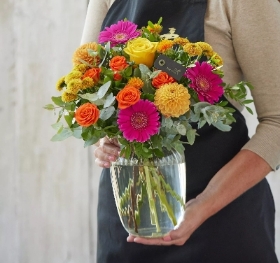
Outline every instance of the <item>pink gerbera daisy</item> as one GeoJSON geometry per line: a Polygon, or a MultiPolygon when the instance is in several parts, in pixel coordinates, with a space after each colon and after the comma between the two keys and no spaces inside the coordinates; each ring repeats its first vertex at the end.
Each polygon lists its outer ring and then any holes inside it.
{"type": "Polygon", "coordinates": [[[190,87],[194,89],[197,93],[200,101],[206,101],[212,104],[215,102],[217,102],[224,92],[224,90],[221,84],[222,84],[222,80],[220,76],[212,72],[213,68],[211,65],[206,62],[202,62],[200,65],[200,62],[196,62],[194,67],[187,69],[187,70],[184,76],[191,80],[191,82],[190,87]]]}
{"type": "Polygon", "coordinates": [[[159,130],[160,125],[159,120],[159,114],[156,109],[155,105],[151,102],[147,100],[139,100],[137,103],[125,109],[120,110],[118,117],[117,123],[118,123],[120,129],[123,133],[124,138],[130,141],[144,142],[150,139],[151,136],[157,134],[159,130]]]}
{"type": "Polygon", "coordinates": [[[106,27],[105,30],[100,32],[99,37],[99,43],[105,43],[110,41],[111,42],[111,46],[114,46],[118,44],[124,44],[129,40],[137,37],[141,35],[140,31],[137,31],[137,25],[127,20],[126,21],[120,20],[122,21],[117,22],[117,24],[114,24],[109,27],[106,27]]]}

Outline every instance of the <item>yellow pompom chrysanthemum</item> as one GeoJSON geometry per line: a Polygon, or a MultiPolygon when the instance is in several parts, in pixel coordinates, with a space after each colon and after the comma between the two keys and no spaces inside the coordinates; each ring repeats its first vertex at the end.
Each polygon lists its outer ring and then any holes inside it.
{"type": "Polygon", "coordinates": [[[188,43],[183,46],[183,50],[188,53],[189,56],[198,56],[202,55],[202,48],[196,43],[188,43]]]}
{"type": "Polygon", "coordinates": [[[138,89],[141,89],[143,87],[144,83],[140,78],[136,77],[133,77],[129,79],[127,84],[133,86],[138,89]]]}
{"type": "Polygon", "coordinates": [[[211,58],[211,60],[215,65],[220,66],[224,65],[223,64],[223,61],[221,57],[221,56],[216,53],[215,52],[211,58]]]}
{"type": "Polygon", "coordinates": [[[183,114],[189,111],[190,105],[190,95],[188,92],[187,88],[182,85],[183,84],[173,83],[169,83],[161,86],[160,89],[157,89],[155,95],[155,99],[154,103],[158,109],[164,116],[171,117],[178,117],[183,114]]]}
{"type": "Polygon", "coordinates": [[[56,84],[56,88],[59,92],[60,91],[66,86],[65,80],[65,76],[61,77],[57,82],[56,84]]]}
{"type": "Polygon", "coordinates": [[[75,66],[74,67],[72,71],[80,71],[83,75],[85,73],[88,68],[89,70],[89,66],[88,66],[84,64],[79,64],[75,66]]]}
{"type": "Polygon", "coordinates": [[[78,97],[77,95],[68,93],[67,92],[63,92],[61,96],[62,101],[68,103],[66,102],[71,102],[77,99],[78,97]]]}
{"type": "Polygon", "coordinates": [[[82,81],[82,89],[85,89],[90,88],[94,86],[94,81],[93,79],[89,77],[85,77],[82,81]]]}
{"type": "Polygon", "coordinates": [[[65,83],[68,84],[71,80],[76,79],[80,79],[83,75],[83,73],[79,71],[75,70],[71,71],[68,75],[65,76],[65,83]]]}
{"type": "Polygon", "coordinates": [[[66,92],[72,94],[77,94],[79,91],[80,90],[83,88],[82,81],[81,79],[72,79],[67,85],[67,87],[66,92]]]}
{"type": "Polygon", "coordinates": [[[188,39],[186,38],[178,37],[174,39],[174,43],[180,45],[180,46],[184,46],[185,44],[190,43],[188,39]]]}
{"type": "Polygon", "coordinates": [[[214,54],[212,46],[205,42],[197,42],[197,44],[201,47],[203,54],[207,56],[208,57],[214,56],[212,55],[214,54]]]}

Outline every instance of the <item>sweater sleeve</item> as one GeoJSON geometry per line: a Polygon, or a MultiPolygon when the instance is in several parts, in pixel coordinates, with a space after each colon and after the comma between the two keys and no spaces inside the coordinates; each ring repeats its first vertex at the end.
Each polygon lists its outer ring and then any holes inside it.
{"type": "Polygon", "coordinates": [[[111,0],[90,0],[88,5],[86,17],[82,35],[81,44],[88,42],[98,41],[98,36],[103,21],[109,8],[113,1],[111,0]]]}
{"type": "Polygon", "coordinates": [[[280,162],[280,73],[279,69],[280,57],[279,42],[280,44],[280,3],[276,0],[268,0],[264,1],[260,0],[210,0],[205,22],[206,34],[206,41],[212,44],[225,60],[225,81],[233,84],[243,79],[250,82],[254,87],[252,94],[259,123],[255,133],[250,140],[243,148],[253,151],[267,161],[273,170],[278,169],[280,162]]]}

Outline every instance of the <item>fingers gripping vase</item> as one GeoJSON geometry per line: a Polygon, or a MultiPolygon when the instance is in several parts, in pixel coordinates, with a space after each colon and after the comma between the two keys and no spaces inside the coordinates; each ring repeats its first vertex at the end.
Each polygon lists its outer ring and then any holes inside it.
{"type": "Polygon", "coordinates": [[[116,204],[119,216],[122,223],[127,232],[133,235],[150,238],[163,236],[179,224],[183,217],[185,205],[186,187],[186,174],[185,157],[178,152],[173,150],[164,150],[164,157],[160,158],[146,159],[139,160],[135,155],[128,159],[121,157],[111,164],[111,180],[116,204]]]}

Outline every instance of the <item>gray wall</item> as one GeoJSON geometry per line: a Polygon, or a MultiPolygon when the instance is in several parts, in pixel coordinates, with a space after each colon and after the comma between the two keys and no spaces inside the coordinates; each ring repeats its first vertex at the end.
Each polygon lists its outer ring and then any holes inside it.
{"type": "MultiPolygon", "coordinates": [[[[50,126],[55,118],[52,113],[45,110],[41,107],[50,102],[50,97],[57,94],[54,87],[57,79],[69,71],[71,64],[70,58],[74,49],[79,45],[87,6],[87,1],[27,0],[1,0],[0,21],[1,39],[0,43],[1,57],[0,63],[1,97],[0,111],[1,123],[0,136],[1,140],[0,157],[0,263],[94,263],[96,248],[96,207],[98,178],[101,170],[94,166],[92,149],[84,149],[81,141],[72,139],[59,143],[53,143],[49,141],[54,132],[50,126]]],[[[279,173],[268,175],[278,207],[280,202],[280,194],[278,190],[280,185],[280,178],[279,173]]],[[[280,255],[280,225],[279,212],[277,218],[277,250],[280,255]]],[[[248,121],[252,132],[257,121],[251,117],[248,121]]]]}

